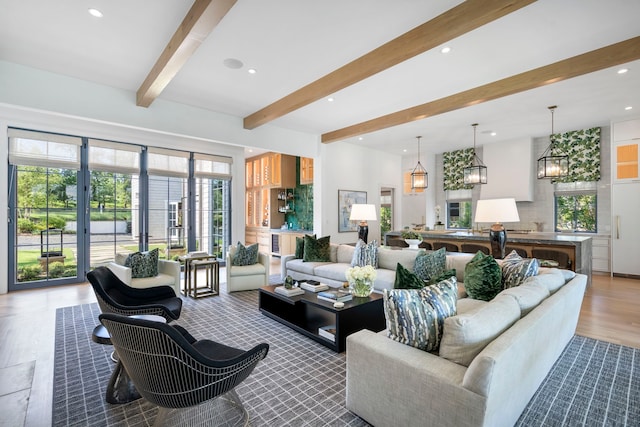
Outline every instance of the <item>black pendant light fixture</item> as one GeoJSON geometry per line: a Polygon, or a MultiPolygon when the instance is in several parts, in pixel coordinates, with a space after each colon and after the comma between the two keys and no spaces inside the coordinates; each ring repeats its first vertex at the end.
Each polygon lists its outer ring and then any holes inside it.
{"type": "Polygon", "coordinates": [[[476,128],[479,124],[475,123],[471,125],[474,133],[473,144],[473,155],[472,162],[471,166],[467,167],[463,169],[463,181],[465,185],[486,184],[487,182],[487,168],[476,154],[476,128]]]}
{"type": "Polygon", "coordinates": [[[555,179],[568,176],[569,170],[569,157],[558,150],[554,135],[554,112],[557,106],[549,106],[548,108],[551,113],[551,127],[550,144],[544,152],[537,162],[537,178],[540,179],[547,179],[545,178],[555,179]]]}
{"type": "Polygon", "coordinates": [[[411,174],[411,190],[420,189],[426,189],[428,186],[428,175],[425,169],[422,165],[420,161],[420,142],[421,136],[417,136],[418,144],[418,161],[416,166],[411,174]]]}

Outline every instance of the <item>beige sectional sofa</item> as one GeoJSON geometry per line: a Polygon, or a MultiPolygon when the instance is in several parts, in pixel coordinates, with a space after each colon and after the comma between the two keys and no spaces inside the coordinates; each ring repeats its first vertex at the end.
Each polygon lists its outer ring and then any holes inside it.
{"type": "Polygon", "coordinates": [[[407,425],[417,425],[447,427],[486,426],[496,427],[513,425],[575,332],[587,281],[587,276],[564,270],[540,268],[540,275],[529,278],[519,287],[507,289],[489,302],[474,300],[468,298],[457,300],[457,315],[445,319],[439,353],[426,352],[388,338],[385,331],[376,333],[364,329],[347,337],[346,407],[376,427],[407,425]]]}
{"type": "MultiPolygon", "coordinates": [[[[346,270],[350,267],[355,247],[350,245],[342,244],[330,244],[330,256],[331,262],[305,262],[301,259],[295,259],[294,255],[286,255],[281,258],[281,274],[283,280],[289,274],[294,280],[315,280],[333,287],[341,287],[346,280],[345,275],[346,270]]],[[[395,270],[398,263],[408,269],[413,270],[415,259],[419,251],[415,250],[385,247],[379,247],[378,252],[378,262],[377,277],[374,283],[374,290],[380,292],[384,289],[393,289],[395,280],[395,270]]],[[[447,269],[456,269],[458,281],[462,282],[464,274],[464,267],[474,254],[458,253],[447,253],[447,269]]],[[[459,294],[464,295],[464,290],[462,284],[460,284],[459,294]]]]}

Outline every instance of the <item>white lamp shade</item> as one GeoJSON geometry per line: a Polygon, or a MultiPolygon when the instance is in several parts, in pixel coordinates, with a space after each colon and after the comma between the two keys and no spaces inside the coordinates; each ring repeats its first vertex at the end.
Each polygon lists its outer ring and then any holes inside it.
{"type": "Polygon", "coordinates": [[[476,208],[474,221],[477,223],[493,223],[516,222],[520,221],[515,200],[514,198],[504,198],[502,199],[494,199],[478,200],[476,208]]]}
{"type": "Polygon", "coordinates": [[[350,220],[364,221],[373,220],[375,221],[377,218],[376,213],[376,209],[375,205],[371,204],[353,204],[351,209],[350,220]]]}

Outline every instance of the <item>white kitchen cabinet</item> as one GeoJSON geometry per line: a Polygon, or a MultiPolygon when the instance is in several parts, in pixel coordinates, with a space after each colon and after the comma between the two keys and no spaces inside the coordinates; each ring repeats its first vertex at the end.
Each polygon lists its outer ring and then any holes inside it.
{"type": "Polygon", "coordinates": [[[613,218],[611,242],[612,242],[612,272],[616,274],[640,276],[640,263],[637,258],[640,253],[640,182],[635,183],[617,184],[612,186],[613,210],[613,218]]]}

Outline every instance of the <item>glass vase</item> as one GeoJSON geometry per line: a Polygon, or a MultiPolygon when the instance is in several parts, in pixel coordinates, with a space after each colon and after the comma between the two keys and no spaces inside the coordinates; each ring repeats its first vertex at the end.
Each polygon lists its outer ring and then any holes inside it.
{"type": "Polygon", "coordinates": [[[368,279],[363,279],[361,280],[354,280],[349,283],[350,293],[355,297],[368,297],[373,291],[373,282],[368,279]]]}

